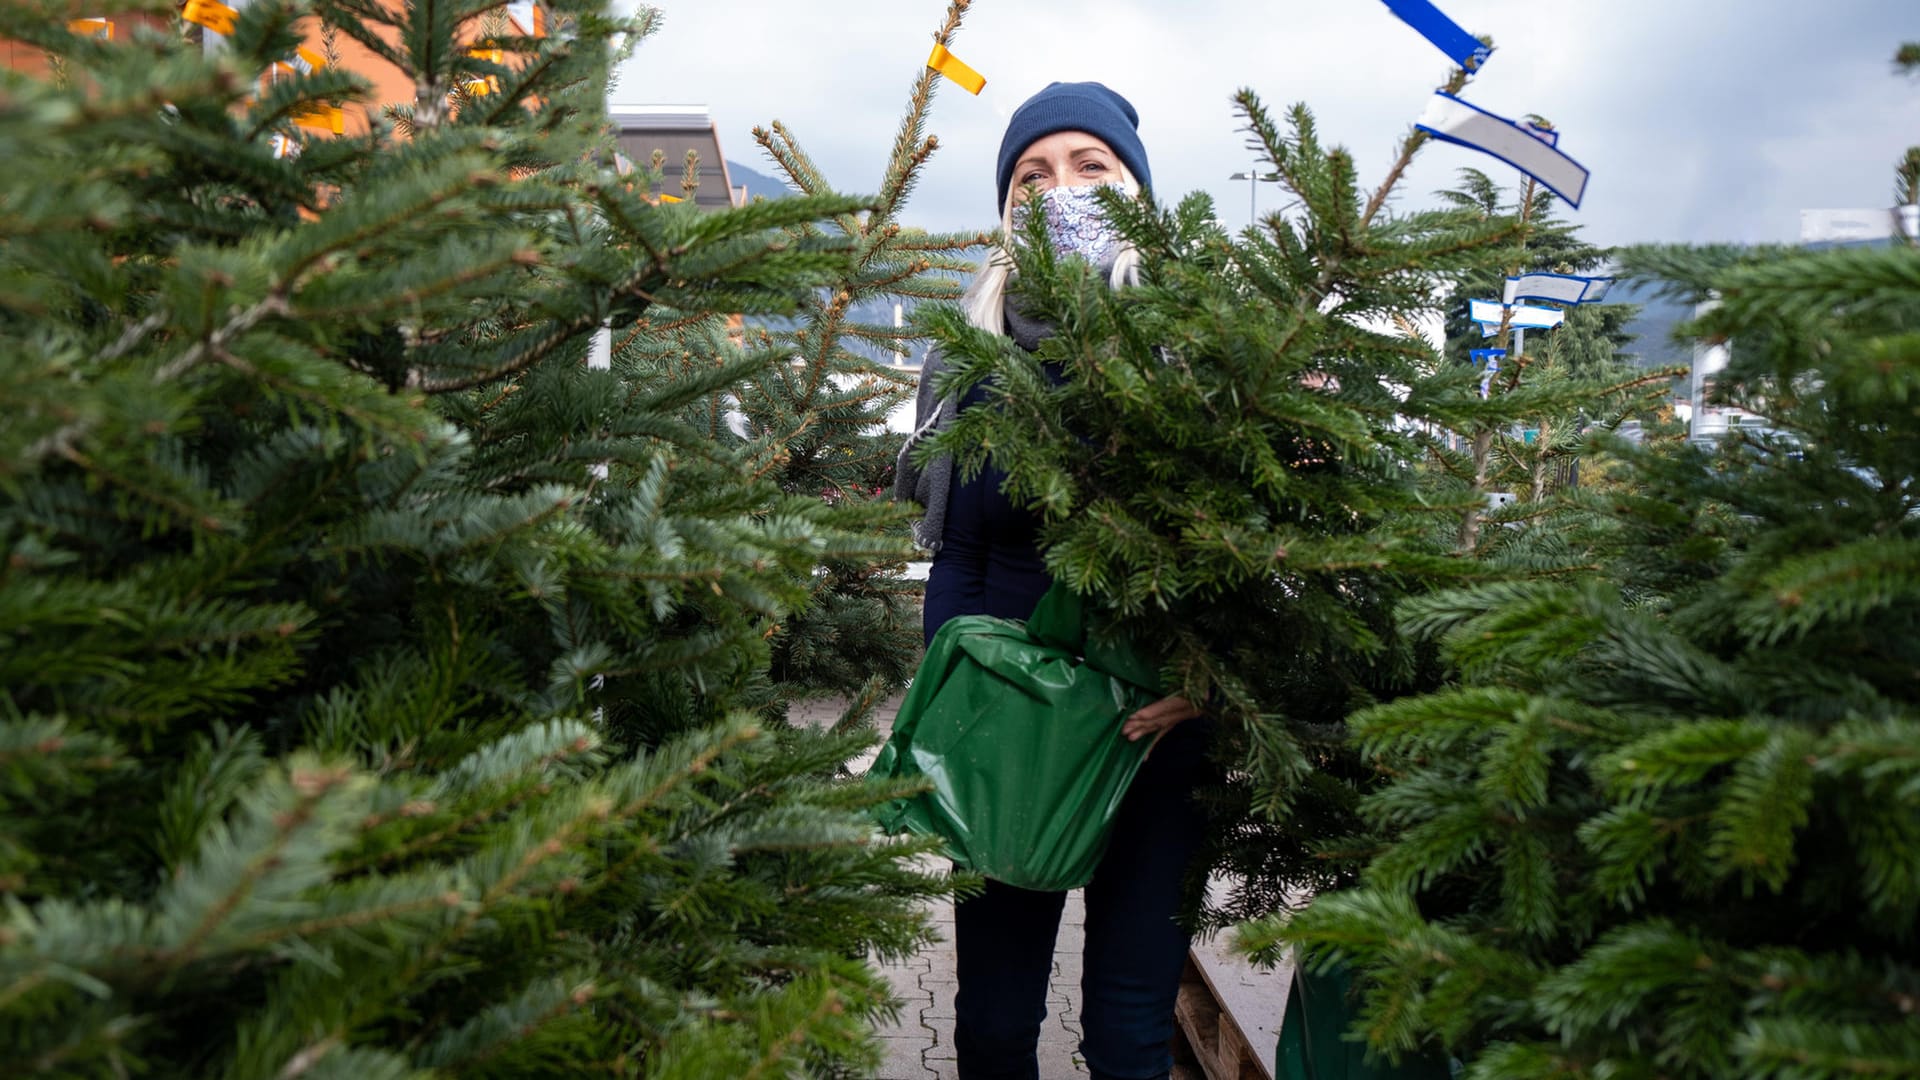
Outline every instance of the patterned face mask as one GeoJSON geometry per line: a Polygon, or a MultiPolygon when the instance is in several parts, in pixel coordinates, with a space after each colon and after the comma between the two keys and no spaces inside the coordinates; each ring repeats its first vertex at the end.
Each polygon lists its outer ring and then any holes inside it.
{"type": "Polygon", "coordinates": [[[1077,255],[1098,266],[1107,264],[1122,244],[1122,236],[1107,219],[1096,193],[1102,185],[1056,186],[1014,207],[1012,222],[1016,232],[1023,230],[1036,206],[1044,216],[1044,227],[1056,251],[1062,255],[1077,255]]]}

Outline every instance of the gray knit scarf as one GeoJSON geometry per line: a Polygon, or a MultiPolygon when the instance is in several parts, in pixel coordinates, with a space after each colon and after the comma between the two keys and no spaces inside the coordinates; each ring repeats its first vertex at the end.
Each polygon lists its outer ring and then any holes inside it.
{"type": "MultiPolygon", "coordinates": [[[[923,365],[916,393],[915,429],[903,446],[897,458],[894,500],[914,500],[924,508],[925,516],[912,524],[914,542],[934,555],[940,548],[955,466],[951,455],[942,454],[930,459],[923,471],[910,460],[915,446],[930,435],[948,429],[959,412],[955,396],[936,397],[934,386],[941,372],[948,370],[937,348],[929,350],[923,365]]],[[[1008,336],[1020,347],[1032,353],[1052,331],[1051,325],[1023,316],[1010,294],[1002,307],[1008,336]]]]}

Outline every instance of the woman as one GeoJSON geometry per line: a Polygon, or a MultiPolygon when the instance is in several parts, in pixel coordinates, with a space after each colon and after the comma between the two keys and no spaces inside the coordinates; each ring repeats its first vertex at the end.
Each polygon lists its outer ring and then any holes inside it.
{"type": "MultiPolygon", "coordinates": [[[[1174,1003],[1190,937],[1176,922],[1186,868],[1199,842],[1201,815],[1191,796],[1202,767],[1204,737],[1191,704],[1175,695],[1142,709],[1122,725],[1124,737],[1138,739],[1164,734],[1124,799],[1108,851],[1084,893],[1086,911],[1081,1052],[1094,1078],[1134,1080],[1168,1075],[1174,1003]]],[[[1135,197],[1151,179],[1134,109],[1124,98],[1099,83],[1054,83],[1023,104],[1010,121],[997,158],[997,205],[1006,235],[1016,235],[1016,215],[1042,211],[1056,249],[1094,262],[1117,288],[1132,282],[1139,261],[1099,214],[1096,186],[1115,183],[1135,197]]],[[[913,445],[986,396],[979,386],[958,401],[937,399],[933,386],[944,364],[930,352],[918,386],[916,431],[900,455],[895,498],[913,498],[926,508],[914,536],[933,553],[924,614],[927,639],[950,618],[973,613],[1025,620],[1052,583],[1036,545],[1038,522],[1001,494],[1003,474],[989,465],[978,478],[955,486],[952,458],[936,458],[921,472],[910,461],[913,445]]],[[[961,1080],[1037,1079],[1036,1045],[1043,1021],[1054,943],[1065,894],[1032,892],[989,880],[984,893],[956,905],[957,982],[955,1039],[961,1080]]],[[[971,321],[1034,351],[1051,330],[1024,316],[1006,293],[1010,271],[1004,256],[987,257],[965,300],[971,321]]]]}

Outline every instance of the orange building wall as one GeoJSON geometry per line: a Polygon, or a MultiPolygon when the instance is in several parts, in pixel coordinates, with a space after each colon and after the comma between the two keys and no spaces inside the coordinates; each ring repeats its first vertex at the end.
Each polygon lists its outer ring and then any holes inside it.
{"type": "MultiPolygon", "coordinates": [[[[351,135],[366,132],[371,118],[379,116],[384,106],[414,102],[415,86],[403,73],[345,33],[335,33],[338,66],[363,77],[373,84],[371,99],[349,103],[343,108],[345,132],[351,135]]],[[[45,77],[49,70],[46,54],[32,46],[0,39],[0,61],[8,69],[34,77],[45,77]]],[[[164,32],[171,32],[172,21],[155,15],[125,15],[108,17],[113,26],[113,41],[128,41],[135,27],[142,24],[164,32]]],[[[317,19],[307,19],[303,28],[304,45],[315,53],[326,54],[317,19]]],[[[472,42],[481,36],[482,21],[476,19],[461,39],[472,42]]],[[[399,33],[391,28],[378,28],[379,36],[390,44],[398,43],[399,33]]]]}
{"type": "MultiPolygon", "coordinates": [[[[361,134],[369,129],[372,118],[377,118],[387,105],[414,104],[416,88],[414,82],[399,69],[378,56],[357,40],[344,33],[335,33],[338,66],[373,83],[371,97],[344,105],[345,134],[361,134]]],[[[305,47],[322,55],[326,54],[318,20],[306,19],[302,28],[305,47]]],[[[481,19],[476,19],[459,36],[463,42],[477,41],[483,36],[481,19]]],[[[400,36],[396,29],[389,27],[375,27],[376,35],[390,46],[397,46],[400,36]]],[[[515,65],[515,59],[510,53],[505,59],[509,66],[515,65]]]]}
{"type": "MultiPolygon", "coordinates": [[[[17,71],[32,77],[45,77],[49,67],[46,54],[36,47],[0,38],[0,63],[8,70],[17,71]]],[[[143,25],[155,29],[165,31],[169,25],[167,20],[159,16],[140,14],[107,16],[113,27],[113,41],[124,41],[129,39],[136,27],[143,25]]]]}

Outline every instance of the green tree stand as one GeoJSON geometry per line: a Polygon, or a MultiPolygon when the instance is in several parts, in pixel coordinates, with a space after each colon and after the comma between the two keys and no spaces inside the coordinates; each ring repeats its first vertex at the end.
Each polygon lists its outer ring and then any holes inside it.
{"type": "Polygon", "coordinates": [[[1433,1056],[1406,1057],[1396,1064],[1369,1052],[1366,1042],[1346,1038],[1353,1018],[1351,975],[1343,964],[1317,974],[1304,967],[1294,968],[1276,1056],[1276,1080],[1447,1080],[1453,1074],[1447,1063],[1433,1056]]]}

